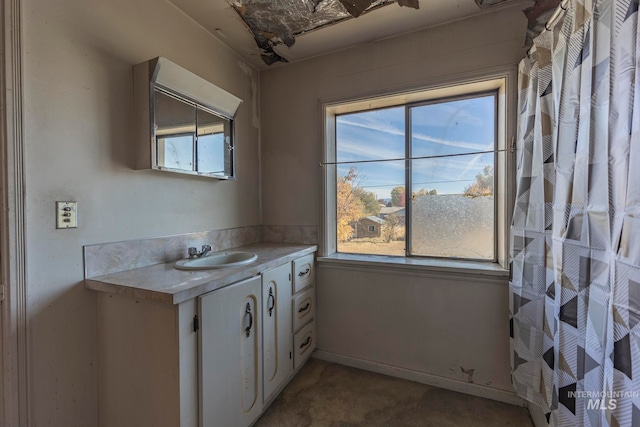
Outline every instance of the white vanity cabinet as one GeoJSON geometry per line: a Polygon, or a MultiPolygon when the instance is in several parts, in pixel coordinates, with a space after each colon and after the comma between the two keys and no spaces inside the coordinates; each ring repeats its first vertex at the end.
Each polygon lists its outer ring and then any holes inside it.
{"type": "MultiPolygon", "coordinates": [[[[98,347],[98,407],[100,427],[245,427],[254,423],[305,362],[316,346],[315,329],[315,286],[314,255],[307,250],[303,256],[283,255],[280,264],[274,260],[252,270],[241,270],[244,275],[230,269],[240,281],[211,288],[215,282],[205,282],[203,293],[190,290],[190,297],[169,300],[166,293],[110,284],[122,276],[105,276],[91,280],[90,286],[97,290],[98,347]]],[[[192,276],[162,264],[133,272],[133,277],[169,274],[188,281],[192,276]]],[[[265,258],[277,248],[265,252],[265,258]]]]}
{"type": "Polygon", "coordinates": [[[291,263],[287,263],[262,273],[262,297],[263,357],[263,388],[264,392],[263,401],[267,402],[288,378],[293,370],[292,358],[291,307],[290,301],[292,296],[291,263]]]}

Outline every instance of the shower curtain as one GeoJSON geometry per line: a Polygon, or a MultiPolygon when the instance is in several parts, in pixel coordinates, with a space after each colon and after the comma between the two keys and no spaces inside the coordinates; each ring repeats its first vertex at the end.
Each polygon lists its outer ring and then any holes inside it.
{"type": "Polygon", "coordinates": [[[511,234],[510,326],[512,382],[519,396],[541,407],[552,426],[640,426],[640,80],[640,34],[638,24],[638,0],[570,0],[558,20],[539,36],[529,54],[519,65],[519,115],[517,147],[517,192],[511,234]]]}

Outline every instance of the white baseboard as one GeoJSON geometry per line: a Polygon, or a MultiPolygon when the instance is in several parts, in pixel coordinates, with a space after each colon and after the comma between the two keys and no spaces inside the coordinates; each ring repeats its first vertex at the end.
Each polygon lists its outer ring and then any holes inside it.
{"type": "Polygon", "coordinates": [[[517,406],[523,407],[527,406],[526,402],[521,398],[512,392],[446,378],[430,374],[384,364],[329,352],[317,350],[313,352],[311,357],[322,360],[369,371],[385,375],[404,379],[432,386],[466,394],[489,399],[517,406]]]}

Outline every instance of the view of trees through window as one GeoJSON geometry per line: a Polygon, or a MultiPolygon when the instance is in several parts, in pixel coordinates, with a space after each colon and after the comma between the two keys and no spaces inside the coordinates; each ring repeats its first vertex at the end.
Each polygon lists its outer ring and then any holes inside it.
{"type": "Polygon", "coordinates": [[[491,260],[495,258],[495,225],[494,176],[496,140],[496,103],[494,93],[416,105],[409,105],[340,115],[336,117],[336,158],[337,162],[336,215],[337,252],[402,256],[407,255],[491,260]]]}

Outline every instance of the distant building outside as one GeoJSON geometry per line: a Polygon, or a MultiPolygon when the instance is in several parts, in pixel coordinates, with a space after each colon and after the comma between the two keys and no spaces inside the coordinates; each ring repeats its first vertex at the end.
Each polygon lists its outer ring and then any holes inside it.
{"type": "Polygon", "coordinates": [[[351,238],[370,238],[381,237],[382,233],[382,228],[385,222],[384,220],[378,217],[374,216],[370,216],[368,217],[362,218],[356,222],[351,224],[354,229],[354,234],[351,238]]]}

